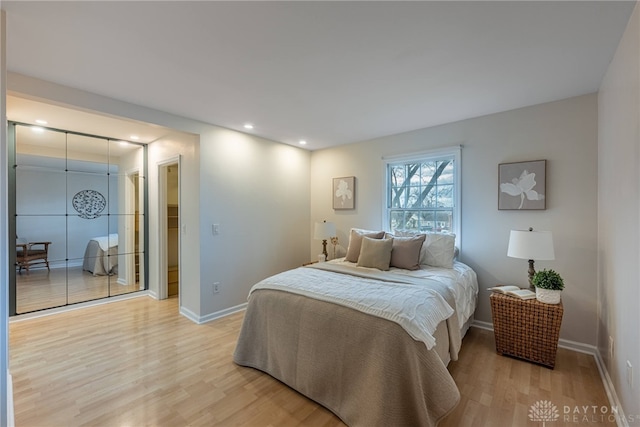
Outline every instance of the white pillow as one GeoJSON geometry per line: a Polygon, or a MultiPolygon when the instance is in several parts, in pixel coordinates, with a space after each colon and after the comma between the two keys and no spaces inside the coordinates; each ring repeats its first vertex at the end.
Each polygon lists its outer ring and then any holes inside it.
{"type": "Polygon", "coordinates": [[[443,233],[422,233],[418,231],[395,230],[395,236],[402,237],[418,236],[422,234],[426,234],[426,238],[421,250],[420,259],[420,264],[436,267],[453,268],[453,261],[456,256],[455,239],[455,234],[443,233]]]}
{"type": "Polygon", "coordinates": [[[431,266],[436,267],[453,268],[453,262],[455,255],[455,234],[431,233],[427,233],[425,243],[422,245],[425,250],[425,256],[422,263],[431,266]]]}

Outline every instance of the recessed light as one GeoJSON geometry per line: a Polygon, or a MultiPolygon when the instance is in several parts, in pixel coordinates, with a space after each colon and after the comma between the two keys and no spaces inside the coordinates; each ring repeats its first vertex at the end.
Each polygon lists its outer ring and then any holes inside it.
{"type": "Polygon", "coordinates": [[[44,128],[36,126],[32,126],[31,129],[33,132],[38,133],[42,133],[44,132],[44,128]]]}
{"type": "Polygon", "coordinates": [[[45,125],[49,123],[45,120],[40,119],[36,119],[35,121],[37,124],[44,125],[45,125]]]}
{"type": "Polygon", "coordinates": [[[139,136],[135,135],[131,135],[130,138],[133,140],[139,140],[139,136]]]}
{"type": "Polygon", "coordinates": [[[245,123],[243,127],[246,129],[253,129],[254,127],[254,125],[250,123],[245,123]]]}
{"type": "Polygon", "coordinates": [[[305,140],[300,140],[299,143],[301,145],[306,145],[307,143],[307,141],[305,140]]]}

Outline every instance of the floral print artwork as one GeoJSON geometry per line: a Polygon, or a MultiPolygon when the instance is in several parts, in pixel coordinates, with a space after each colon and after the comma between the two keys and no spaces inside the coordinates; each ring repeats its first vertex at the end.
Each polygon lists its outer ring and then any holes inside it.
{"type": "Polygon", "coordinates": [[[499,179],[498,209],[503,210],[542,210],[546,209],[546,160],[539,160],[535,161],[519,162],[499,164],[499,179]]]}
{"type": "Polygon", "coordinates": [[[355,209],[355,177],[346,177],[342,178],[333,178],[333,209],[355,209]]]}
{"type": "Polygon", "coordinates": [[[532,200],[543,200],[545,196],[532,189],[536,186],[535,173],[530,173],[525,169],[522,173],[519,178],[514,178],[511,183],[500,183],[500,191],[506,193],[511,196],[519,196],[521,200],[518,209],[522,209],[525,199],[532,200]]]}
{"type": "Polygon", "coordinates": [[[348,188],[348,184],[344,180],[340,180],[338,185],[338,189],[336,192],[335,196],[340,199],[341,199],[342,203],[342,206],[344,206],[345,201],[352,198],[352,192],[353,191],[348,188]]]}

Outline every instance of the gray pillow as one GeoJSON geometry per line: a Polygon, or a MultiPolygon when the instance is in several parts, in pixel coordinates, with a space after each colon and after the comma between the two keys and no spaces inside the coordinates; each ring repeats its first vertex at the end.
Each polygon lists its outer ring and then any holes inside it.
{"type": "Polygon", "coordinates": [[[367,237],[362,237],[360,254],[356,266],[374,268],[381,270],[389,270],[394,239],[375,239],[367,237]]]}
{"type": "Polygon", "coordinates": [[[349,244],[345,258],[346,261],[357,263],[360,253],[362,241],[362,237],[367,237],[377,239],[382,239],[386,233],[383,231],[372,231],[356,229],[352,228],[350,232],[349,244]]]}
{"type": "Polygon", "coordinates": [[[395,237],[393,240],[393,248],[391,254],[390,266],[410,270],[420,270],[421,250],[426,237],[423,233],[414,237],[395,237]]]}

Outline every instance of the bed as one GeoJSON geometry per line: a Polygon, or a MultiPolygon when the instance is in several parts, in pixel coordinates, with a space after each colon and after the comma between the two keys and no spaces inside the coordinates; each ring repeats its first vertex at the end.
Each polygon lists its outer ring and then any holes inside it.
{"type": "MultiPolygon", "coordinates": [[[[407,269],[390,266],[384,271],[360,262],[362,255],[349,257],[353,239],[353,229],[346,258],[297,268],[270,277],[251,287],[245,316],[234,355],[234,361],[239,365],[261,370],[327,408],[351,426],[434,426],[456,406],[460,398],[457,387],[446,367],[450,360],[457,360],[463,337],[475,311],[478,288],[475,272],[464,264],[453,260],[453,241],[447,243],[451,248],[446,267],[423,264],[429,244],[426,240],[419,249],[418,268],[407,269]]],[[[367,252],[371,238],[362,233],[362,253],[367,252]]],[[[434,254],[441,250],[434,245],[434,254]]]]}
{"type": "Polygon", "coordinates": [[[117,274],[118,258],[118,234],[108,234],[110,235],[95,237],[90,239],[85,250],[83,264],[83,270],[89,272],[95,276],[112,275],[117,274]]]}

